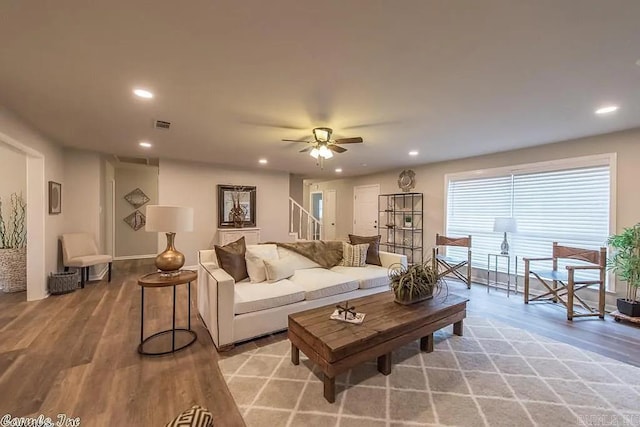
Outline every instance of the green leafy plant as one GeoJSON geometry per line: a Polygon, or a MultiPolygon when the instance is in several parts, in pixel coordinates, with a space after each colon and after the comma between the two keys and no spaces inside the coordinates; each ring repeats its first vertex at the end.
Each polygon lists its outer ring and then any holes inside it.
{"type": "Polygon", "coordinates": [[[3,216],[2,200],[0,198],[0,249],[18,249],[26,246],[26,231],[25,227],[26,215],[26,203],[21,193],[13,193],[10,197],[10,214],[6,223],[3,216]]]}
{"type": "Polygon", "coordinates": [[[609,270],[614,272],[621,279],[627,283],[627,288],[626,299],[629,301],[636,301],[638,288],[640,285],[640,223],[632,227],[625,228],[622,233],[610,236],[607,243],[614,249],[614,253],[608,260],[607,265],[609,270]]]}
{"type": "Polygon", "coordinates": [[[400,264],[393,264],[389,269],[390,285],[395,295],[396,301],[406,302],[423,299],[436,294],[442,289],[445,282],[433,267],[430,259],[426,261],[408,266],[400,264]]]}

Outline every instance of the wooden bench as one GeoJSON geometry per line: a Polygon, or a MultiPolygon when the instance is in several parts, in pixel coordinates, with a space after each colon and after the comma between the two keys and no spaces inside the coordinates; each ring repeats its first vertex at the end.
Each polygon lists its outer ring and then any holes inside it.
{"type": "Polygon", "coordinates": [[[354,305],[357,312],[366,314],[364,322],[359,325],[329,319],[335,308],[334,304],[289,315],[288,322],[288,337],[291,342],[291,359],[293,364],[299,364],[299,350],[320,367],[324,375],[324,397],[331,403],[335,402],[335,377],[353,367],[376,358],[379,372],[385,375],[391,374],[391,351],[420,338],[420,350],[428,352],[433,351],[433,332],[452,324],[455,335],[463,336],[463,320],[466,316],[466,304],[468,299],[453,295],[440,297],[406,306],[395,303],[392,292],[386,292],[349,301],[350,305],[354,305]]]}

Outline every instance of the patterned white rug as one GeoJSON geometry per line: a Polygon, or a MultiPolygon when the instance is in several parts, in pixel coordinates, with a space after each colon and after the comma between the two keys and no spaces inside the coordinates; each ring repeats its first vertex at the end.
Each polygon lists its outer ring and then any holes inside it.
{"type": "Polygon", "coordinates": [[[295,367],[290,360],[290,344],[286,339],[225,358],[220,361],[221,370],[248,426],[346,426],[353,427],[445,425],[466,426],[640,426],[640,369],[620,362],[484,318],[470,317],[465,320],[464,337],[453,336],[451,326],[436,333],[434,353],[420,353],[417,341],[393,353],[392,373],[387,377],[379,373],[374,360],[338,377],[336,381],[337,396],[334,405],[323,399],[322,373],[301,353],[301,364],[295,367]]]}

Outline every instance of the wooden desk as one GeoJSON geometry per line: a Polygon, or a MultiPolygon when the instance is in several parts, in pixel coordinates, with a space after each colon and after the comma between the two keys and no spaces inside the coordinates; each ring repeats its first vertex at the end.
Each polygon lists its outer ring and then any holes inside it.
{"type": "Polygon", "coordinates": [[[391,374],[391,351],[420,338],[420,349],[427,352],[433,351],[433,332],[453,323],[454,334],[462,336],[463,332],[463,320],[466,316],[466,304],[468,299],[453,295],[440,297],[406,306],[395,303],[392,292],[386,292],[348,301],[350,305],[354,305],[357,312],[366,313],[365,321],[359,325],[333,320],[329,318],[335,309],[335,304],[288,315],[288,337],[291,342],[291,359],[293,364],[299,364],[299,354],[300,350],[323,370],[324,376],[324,397],[332,404],[335,400],[335,376],[353,367],[377,357],[378,370],[385,375],[391,374]]]}
{"type": "Polygon", "coordinates": [[[138,349],[139,354],[156,356],[170,354],[185,348],[196,342],[197,334],[191,330],[190,309],[191,282],[197,279],[197,272],[189,270],[182,270],[179,275],[168,277],[164,277],[158,272],[145,275],[139,278],[138,283],[141,289],[141,313],[140,342],[138,349]],[[172,328],[158,332],[144,338],[144,294],[145,288],[151,288],[168,287],[173,286],[173,307],[172,328]],[[176,287],[182,284],[188,284],[188,298],[187,302],[188,316],[188,324],[187,328],[176,328],[176,287]],[[164,351],[148,351],[144,349],[144,345],[166,334],[171,334],[172,345],[170,350],[164,351]],[[184,344],[176,348],[176,333],[189,335],[188,341],[184,344]]]}

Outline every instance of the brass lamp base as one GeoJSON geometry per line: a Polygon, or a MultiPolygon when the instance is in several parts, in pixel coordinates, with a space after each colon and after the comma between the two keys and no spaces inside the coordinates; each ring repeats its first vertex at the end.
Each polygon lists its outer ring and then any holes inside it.
{"type": "Polygon", "coordinates": [[[166,232],[167,242],[167,246],[165,250],[156,257],[155,262],[157,269],[161,271],[162,276],[169,277],[175,276],[180,274],[180,268],[185,264],[185,259],[183,254],[175,249],[174,243],[175,237],[175,233],[171,232],[166,232]]]}

